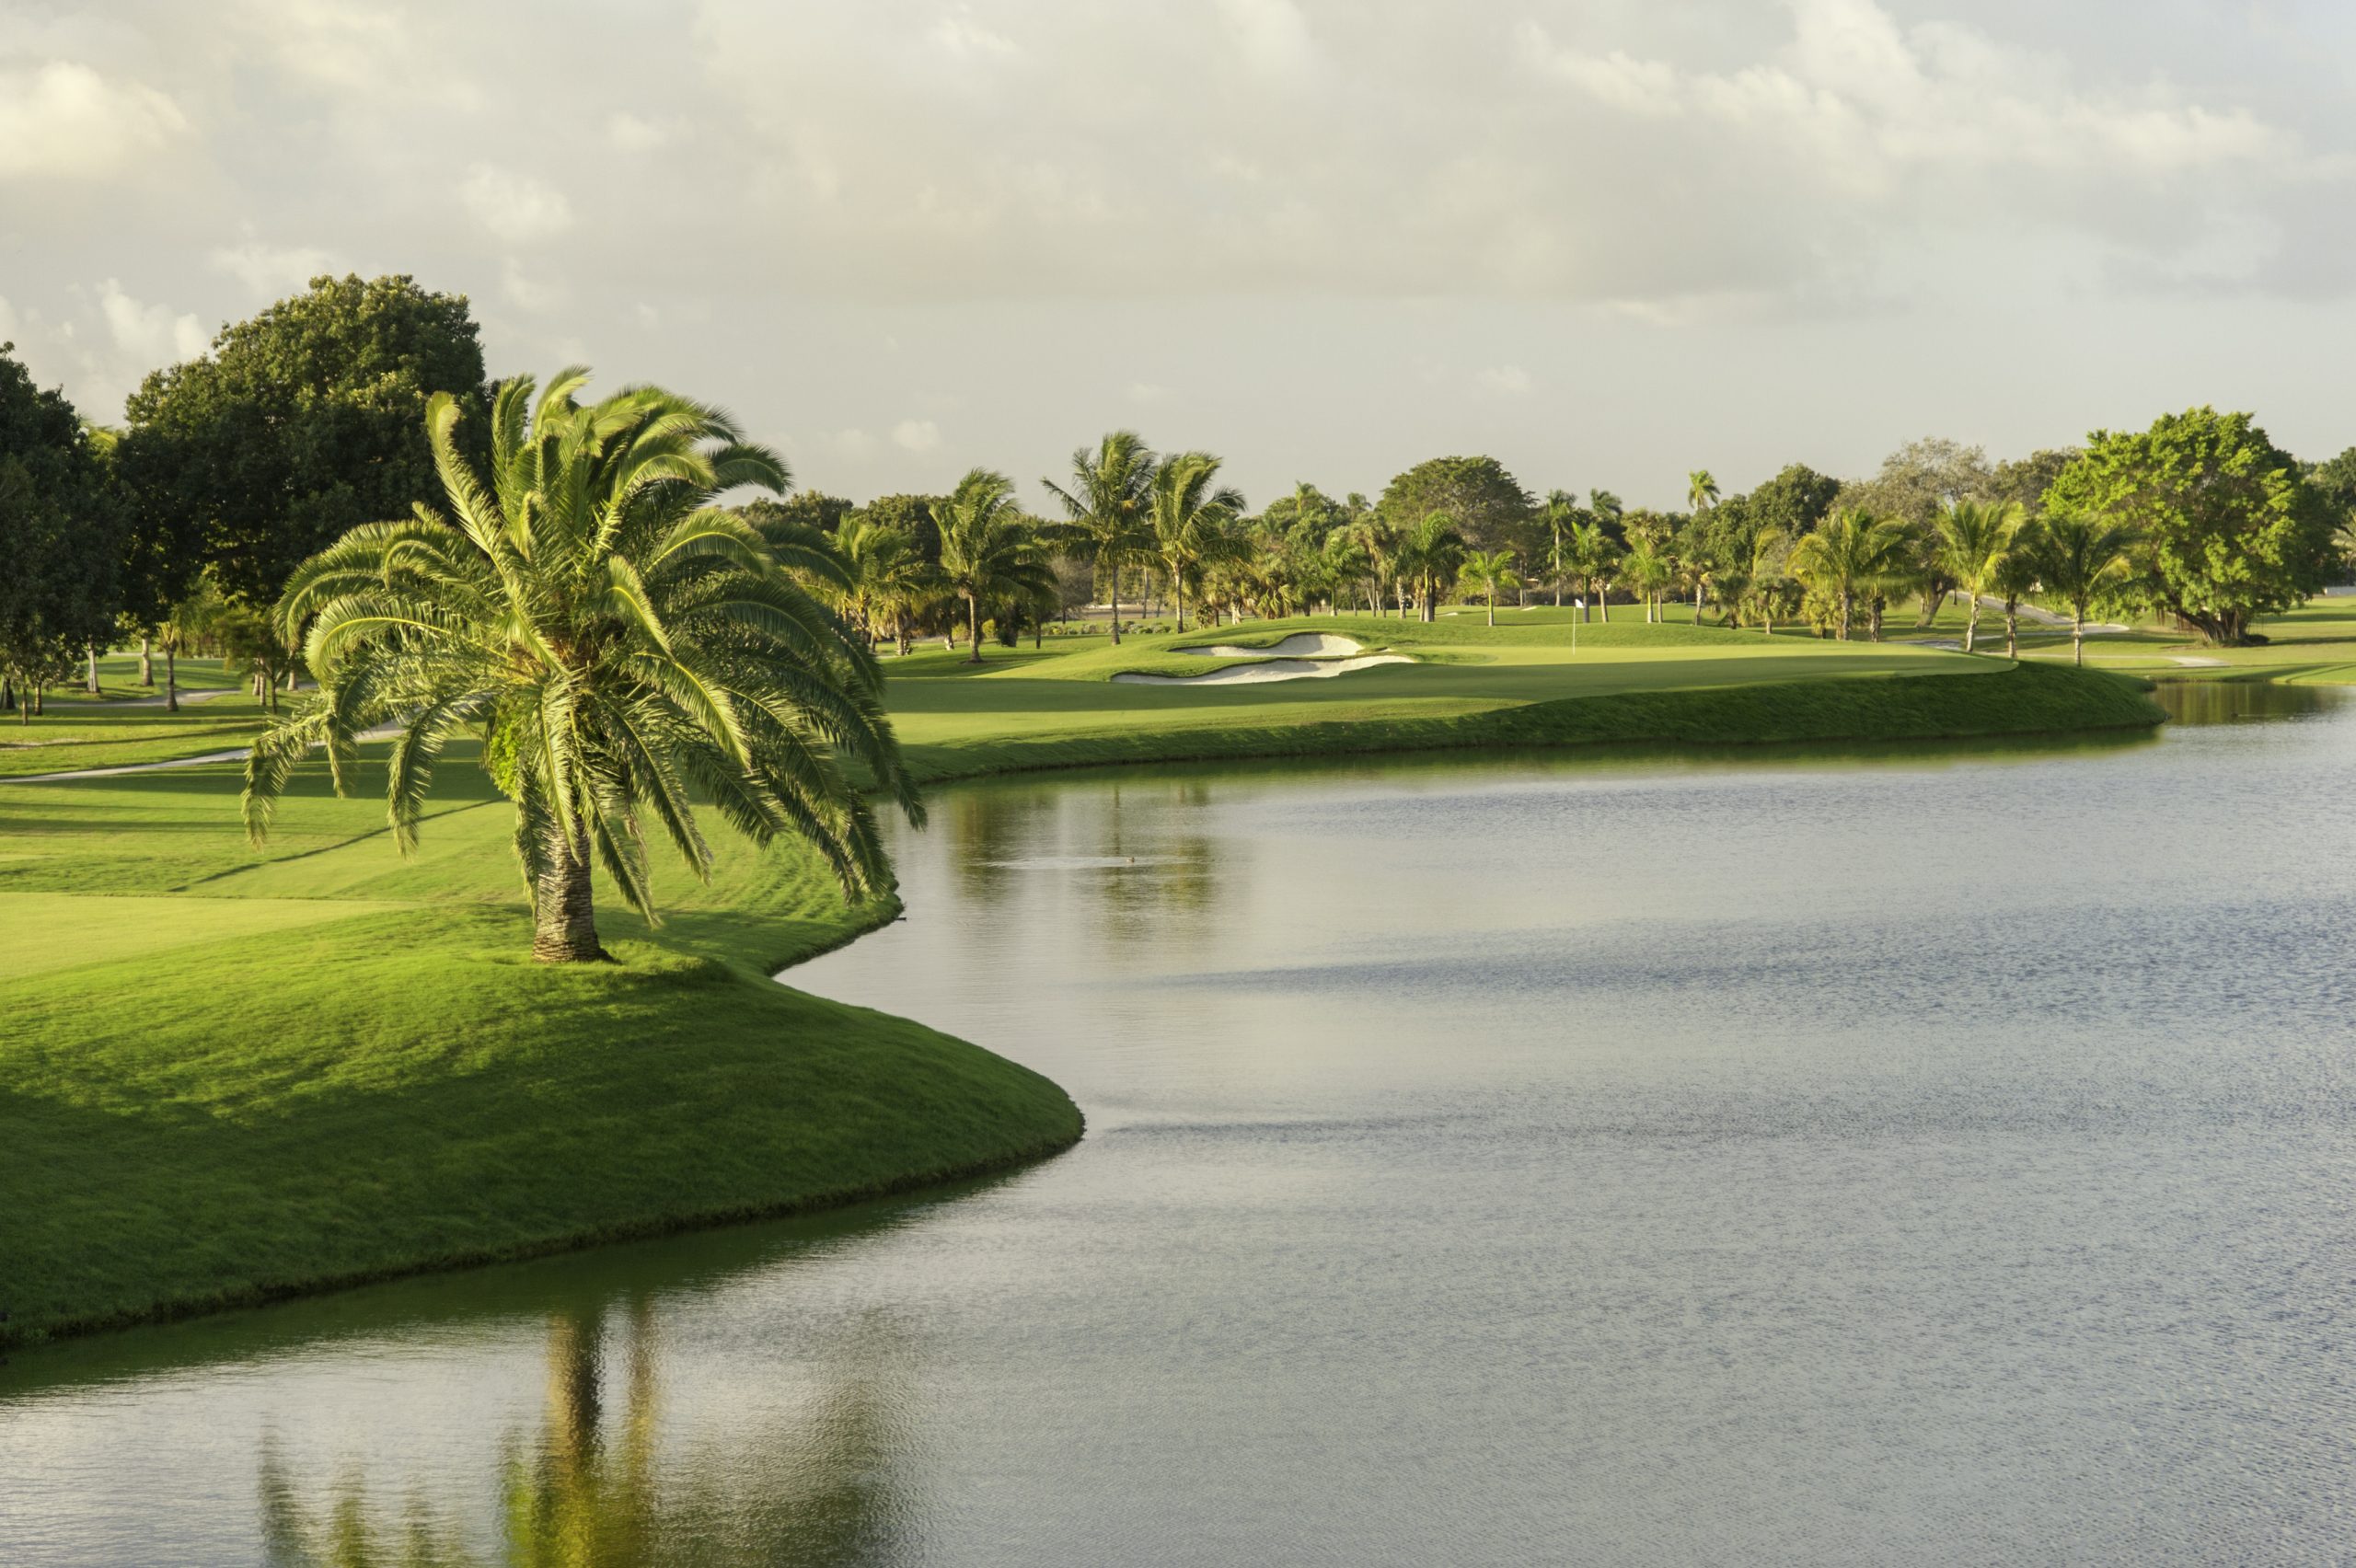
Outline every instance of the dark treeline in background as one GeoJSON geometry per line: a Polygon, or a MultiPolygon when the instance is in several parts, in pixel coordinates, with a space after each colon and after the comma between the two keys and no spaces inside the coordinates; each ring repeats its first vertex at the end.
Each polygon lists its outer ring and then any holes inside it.
{"type": "MultiPolygon", "coordinates": [[[[1880,637],[1893,613],[1924,624],[1954,596],[2003,614],[2008,628],[2023,601],[2070,613],[2160,618],[2221,645],[2250,640],[2254,618],[2286,607],[2343,573],[2356,547],[2356,448],[2312,464],[2280,450],[2248,415],[2198,409],[2002,462],[1953,440],[1911,442],[1868,477],[1841,479],[1796,462],[1739,494],[1696,469],[1680,510],[1626,506],[1607,488],[1532,490],[1490,456],[1438,456],[1406,467],[1373,498],[1300,483],[1252,511],[1207,452],[1157,452],[1126,430],[1074,451],[1065,473],[1042,477],[1053,515],[1021,512],[1008,475],[976,468],[949,494],[843,498],[809,490],[742,507],[748,520],[778,538],[824,536],[850,585],[827,584],[838,610],[872,645],[938,635],[970,648],[1084,626],[1120,636],[1124,626],[1334,611],[1428,617],[1451,594],[1503,604],[1586,602],[1585,616],[1664,616],[1672,603],[1730,626],[1880,637]]],[[[228,654],[260,693],[299,677],[299,659],[272,631],[270,613],[294,566],[356,525],[403,516],[439,490],[422,422],[428,398],[447,391],[468,406],[461,438],[480,450],[491,388],[467,298],[423,290],[409,276],[328,278],[218,334],[205,355],[148,375],[114,427],[89,422],[0,344],[0,703],[31,717],[45,689],[80,680],[96,691],[99,650],[135,644],[149,685],[154,663],[199,649],[228,654]]]]}

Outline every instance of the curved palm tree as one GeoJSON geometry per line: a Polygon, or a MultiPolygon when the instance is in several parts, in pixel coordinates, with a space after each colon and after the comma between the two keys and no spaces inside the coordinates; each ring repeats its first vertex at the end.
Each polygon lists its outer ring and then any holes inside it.
{"type": "Polygon", "coordinates": [[[1790,573],[1838,606],[1839,639],[1851,640],[1856,598],[1878,593],[1903,570],[1904,531],[1898,524],[1877,517],[1858,508],[1845,508],[1830,514],[1794,545],[1787,563],[1790,573]]]}
{"type": "Polygon", "coordinates": [[[915,823],[922,813],[880,703],[881,674],[871,652],[796,575],[841,587],[843,565],[814,530],[781,528],[764,535],[712,500],[740,485],[783,490],[787,469],[716,409],[656,387],[627,388],[588,407],[573,399],[588,371],[561,370],[537,397],[529,376],[505,382],[493,400],[488,485],[458,452],[459,404],[444,393],[428,402],[426,430],[450,517],[421,503],[413,518],[357,527],[294,571],[277,610],[287,640],[298,636],[319,689],[259,739],[247,766],[244,807],[248,834],[260,843],[285,782],[313,747],[324,745],[339,792],[348,784],[359,733],[380,723],[396,728],[387,770],[388,813],[397,847],[412,851],[435,760],[450,738],[480,733],[486,768],[516,806],[514,847],[533,900],[535,957],[549,963],[601,958],[590,882],[593,853],[633,907],[655,919],[641,816],[651,813],[700,877],[713,859],[697,823],[691,790],[756,842],[796,832],[827,858],[848,894],[862,897],[889,885],[890,871],[869,804],[840,759],[856,758],[915,823]]]}
{"type": "Polygon", "coordinates": [[[949,589],[966,604],[973,647],[966,663],[982,663],[983,605],[1015,598],[1043,599],[1056,592],[1054,571],[1035,530],[1014,504],[1012,481],[1004,475],[977,467],[967,472],[947,502],[933,503],[932,512],[941,536],[941,574],[949,589]]]}
{"type": "Polygon", "coordinates": [[[1446,513],[1435,511],[1407,531],[1394,546],[1394,558],[1401,579],[1412,586],[1419,605],[1419,618],[1426,623],[1435,620],[1437,597],[1441,585],[1456,580],[1465,557],[1467,543],[1446,513]]]}
{"type": "Polygon", "coordinates": [[[1071,455],[1072,486],[1068,490],[1048,479],[1041,482],[1066,510],[1068,519],[1050,537],[1069,555],[1090,560],[1111,604],[1112,644],[1121,643],[1120,571],[1135,555],[1152,547],[1148,519],[1156,458],[1137,432],[1124,430],[1106,433],[1094,450],[1080,447],[1071,455]]]}
{"type": "Polygon", "coordinates": [[[1937,549],[1944,571],[1969,596],[1969,607],[1963,652],[1973,652],[1981,596],[1993,583],[1997,573],[2011,552],[2025,514],[2017,502],[2000,505],[1958,500],[1948,506],[1934,521],[1937,549]]]}
{"type": "Polygon", "coordinates": [[[2083,640],[2087,605],[2103,588],[2128,574],[2131,564],[2131,551],[2136,536],[2132,529],[2086,517],[2064,513],[2047,515],[2036,543],[2034,567],[2042,590],[2060,596],[2072,606],[2073,664],[2083,665],[2083,640]]]}
{"type": "Polygon", "coordinates": [[[1203,566],[1233,548],[1228,526],[1242,513],[1245,503],[1241,492],[1230,486],[1213,487],[1221,460],[1209,453],[1189,452],[1164,458],[1153,470],[1147,515],[1154,552],[1168,580],[1176,615],[1177,630],[1184,631],[1187,596],[1199,586],[1203,566]]]}
{"type": "Polygon", "coordinates": [[[1460,571],[1460,583],[1468,591],[1485,594],[1487,605],[1487,624],[1494,628],[1496,599],[1499,593],[1513,593],[1520,587],[1521,580],[1513,569],[1514,554],[1509,549],[1484,553],[1475,550],[1468,553],[1460,571]]]}

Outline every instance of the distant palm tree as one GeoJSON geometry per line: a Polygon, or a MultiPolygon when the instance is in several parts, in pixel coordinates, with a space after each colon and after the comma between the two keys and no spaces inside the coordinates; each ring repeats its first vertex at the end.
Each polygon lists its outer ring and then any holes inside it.
{"type": "Polygon", "coordinates": [[[1574,572],[1585,589],[1590,606],[1582,610],[1582,618],[1591,619],[1599,617],[1607,625],[1609,620],[1608,593],[1620,556],[1600,516],[1588,515],[1573,527],[1569,549],[1574,572]]]}
{"type": "Polygon", "coordinates": [[[1487,624],[1494,628],[1496,599],[1499,593],[1513,593],[1520,587],[1521,580],[1513,570],[1514,554],[1509,549],[1485,553],[1475,550],[1468,553],[1460,571],[1460,583],[1465,590],[1485,594],[1487,604],[1487,624]]]}
{"type": "Polygon", "coordinates": [[[2042,519],[2029,516],[2013,537],[2012,545],[1991,576],[1990,590],[2004,600],[2006,658],[2017,658],[2018,609],[2022,600],[2038,587],[2038,559],[2042,545],[2042,519]]]}
{"type": "Polygon", "coordinates": [[[1120,571],[1136,555],[1151,548],[1152,538],[1148,518],[1156,458],[1136,432],[1123,430],[1106,433],[1093,451],[1083,446],[1072,453],[1070,490],[1043,479],[1044,486],[1063,505],[1069,521],[1052,531],[1047,541],[1091,563],[1111,607],[1112,643],[1121,643],[1120,571]]]}
{"type": "Polygon", "coordinates": [[[1715,504],[1720,495],[1720,487],[1708,469],[1704,468],[1692,471],[1689,475],[1688,509],[1697,514],[1715,504]]]}
{"type": "Polygon", "coordinates": [[[1152,474],[1147,520],[1156,554],[1167,577],[1175,609],[1177,630],[1184,631],[1186,598],[1206,563],[1218,559],[1235,548],[1229,529],[1245,507],[1244,498],[1234,487],[1214,486],[1221,459],[1206,452],[1178,454],[1162,459],[1152,474]]]}
{"type": "Polygon", "coordinates": [[[2073,616],[2073,664],[2083,665],[2083,640],[2087,605],[2103,588],[2129,573],[2135,534],[2131,528],[2071,514],[2048,514],[2038,534],[2032,560],[2042,591],[2057,595],[2071,605],[2073,616]]]}
{"type": "Polygon", "coordinates": [[[1743,587],[1739,601],[1752,607],[1760,617],[1763,635],[1772,637],[1777,602],[1786,589],[1786,582],[1779,570],[1778,556],[1786,541],[1782,528],[1765,525],[1753,536],[1743,572],[1743,587]]]}
{"type": "Polygon", "coordinates": [[[965,474],[951,497],[931,506],[941,536],[941,575],[947,587],[966,604],[972,643],[966,663],[982,663],[982,622],[985,604],[1036,595],[1043,598],[1056,591],[1055,573],[1036,530],[1014,504],[1012,481],[1002,474],[977,467],[965,474]]]}
{"type": "Polygon", "coordinates": [[[1466,555],[1467,543],[1446,513],[1434,511],[1409,530],[1397,542],[1394,557],[1401,580],[1413,587],[1419,607],[1419,618],[1426,623],[1436,619],[1436,601],[1441,586],[1456,580],[1466,555]]]}
{"type": "Polygon", "coordinates": [[[1839,639],[1851,639],[1855,602],[1859,596],[1878,594],[1903,568],[1904,531],[1898,524],[1876,517],[1859,508],[1844,508],[1829,515],[1795,543],[1787,565],[1792,574],[1839,607],[1839,639]]]}
{"type": "Polygon", "coordinates": [[[1673,569],[1653,540],[1640,537],[1621,563],[1621,573],[1624,581],[1644,598],[1646,623],[1655,621],[1657,602],[1660,592],[1671,580],[1673,569]]]}
{"type": "Polygon", "coordinates": [[[846,518],[834,535],[834,546],[845,563],[846,585],[837,591],[837,600],[872,650],[889,617],[896,627],[905,628],[905,612],[922,595],[935,575],[906,530],[854,513],[846,518]]]}
{"type": "Polygon", "coordinates": [[[1543,513],[1549,525],[1552,540],[1551,560],[1554,607],[1561,608],[1565,557],[1564,548],[1566,533],[1576,527],[1580,513],[1576,494],[1558,488],[1549,491],[1544,502],[1543,513]]]}
{"type": "Polygon", "coordinates": [[[756,841],[791,832],[815,846],[855,897],[887,886],[890,871],[865,795],[839,761],[854,757],[914,823],[923,814],[881,707],[881,674],[871,652],[796,575],[840,589],[845,569],[819,534],[787,526],[765,535],[713,501],[740,485],[783,490],[788,472],[768,449],[745,444],[725,414],[657,387],[628,388],[585,408],[573,399],[589,373],[561,370],[535,400],[532,377],[507,380],[492,402],[488,485],[459,452],[460,405],[446,393],[429,399],[425,431],[454,523],[422,503],[412,519],[362,525],[296,569],[277,608],[280,634],[302,646],[319,689],[258,741],[246,768],[245,821],[257,843],[298,762],[323,745],[339,790],[347,786],[360,732],[381,723],[397,728],[387,771],[388,813],[398,847],[412,850],[435,759],[452,737],[479,733],[487,769],[515,805],[514,848],[533,897],[536,958],[555,963],[601,958],[590,882],[593,852],[633,907],[655,918],[640,817],[651,813],[699,876],[713,859],[695,819],[698,794],[756,841]]]}
{"type": "Polygon", "coordinates": [[[1989,588],[2012,550],[2025,515],[2017,502],[2000,505],[1958,500],[1948,506],[1934,521],[1938,551],[1946,572],[1969,595],[1969,607],[1963,651],[1973,652],[1981,596],[1989,588]]]}

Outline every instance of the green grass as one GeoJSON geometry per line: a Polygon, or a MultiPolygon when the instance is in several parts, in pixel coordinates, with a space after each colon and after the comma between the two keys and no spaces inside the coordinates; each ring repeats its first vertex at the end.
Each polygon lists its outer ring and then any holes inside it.
{"type": "MultiPolygon", "coordinates": [[[[890,901],[849,909],[806,852],[726,840],[710,885],[666,874],[664,926],[650,930],[601,888],[601,923],[619,965],[533,966],[503,803],[458,746],[443,764],[420,855],[404,861],[388,844],[377,781],[339,801],[315,764],[297,779],[266,854],[238,833],[235,764],[85,781],[0,783],[0,1305],[10,1338],[37,1338],[743,1216],[823,1206],[999,1168],[1068,1145],[1081,1126],[1068,1098],[1038,1075],[914,1023],[794,993],[768,974],[891,917],[890,901]]],[[[2149,726],[2158,714],[2133,680],[1919,649],[1618,620],[1578,628],[1549,610],[1484,625],[1479,616],[1276,623],[1127,639],[1068,638],[971,666],[935,648],[892,663],[891,703],[912,768],[927,781],[1055,766],[1484,746],[1914,739],[2149,726]],[[1174,646],[1278,638],[1300,625],[1409,651],[1419,663],[1288,685],[1185,688],[1113,683],[1122,669],[1205,666],[1174,646]]],[[[144,746],[194,749],[202,708],[160,736],[103,730],[162,716],[122,707],[80,716],[79,767],[144,746]]]]}
{"type": "Polygon", "coordinates": [[[247,851],[237,830],[235,768],[212,765],[132,778],[0,789],[0,933],[14,959],[0,985],[0,1300],[9,1338],[35,1338],[282,1297],[344,1283],[736,1218],[825,1206],[1003,1167],[1068,1146],[1081,1130],[1069,1099],[1037,1074],[917,1024],[801,995],[768,979],[774,967],[846,940],[892,915],[889,902],[849,910],[808,855],[732,845],[711,888],[674,876],[659,931],[608,907],[600,919],[621,964],[550,969],[527,963],[504,803],[461,763],[448,766],[420,856],[403,862],[388,846],[380,799],[332,800],[316,774],[302,780],[267,858],[247,851]]]}
{"type": "Polygon", "coordinates": [[[170,760],[248,745],[268,717],[261,705],[244,691],[238,678],[225,672],[219,661],[182,660],[179,668],[183,709],[173,714],[159,706],[160,687],[152,692],[136,686],[136,656],[116,654],[101,661],[102,698],[93,699],[78,687],[52,687],[46,695],[45,712],[27,721],[21,713],[0,713],[0,778],[170,760]]]}
{"type": "Polygon", "coordinates": [[[1502,614],[1496,628],[1471,615],[1425,624],[1395,618],[1319,617],[1126,640],[1058,654],[994,657],[978,669],[925,656],[896,667],[889,698],[904,749],[918,778],[940,781],[1017,769],[1131,762],[1460,747],[1646,741],[1704,744],[1805,740],[1888,740],[2151,725],[2160,717],[2136,684],[2076,673],[2048,682],[2009,662],[1900,644],[1837,641],[1626,619],[1579,627],[1574,652],[1569,611],[1502,614]],[[1122,684],[1109,677],[1126,671],[1192,674],[1230,662],[1172,651],[1188,646],[1266,644],[1303,629],[1331,631],[1418,660],[1330,678],[1261,685],[1181,686],[1122,684]]]}

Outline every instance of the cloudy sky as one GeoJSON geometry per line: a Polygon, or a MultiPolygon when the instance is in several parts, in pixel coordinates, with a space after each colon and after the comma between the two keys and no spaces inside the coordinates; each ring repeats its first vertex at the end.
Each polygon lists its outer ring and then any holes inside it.
{"type": "Polygon", "coordinates": [[[2356,9],[2318,0],[1221,0],[1132,6],[1078,0],[717,0],[671,5],[230,0],[76,6],[0,0],[0,335],[92,416],[111,419],[138,378],[321,271],[401,271],[472,298],[494,375],[585,359],[613,381],[657,379],[724,403],[787,453],[803,484],[853,496],[941,488],[976,463],[1033,481],[1104,428],[1133,424],[1157,444],[1218,450],[1256,502],[1299,479],[1371,493],[1408,462],[1449,452],[1495,453],[1536,488],[1600,486],[1668,504],[1695,465],[1744,490],[1789,460],[1854,474],[1911,436],[1947,434],[2007,455],[2201,401],[2254,409],[2281,442],[2314,457],[2356,443],[2347,363],[2356,335],[2356,9]]]}

